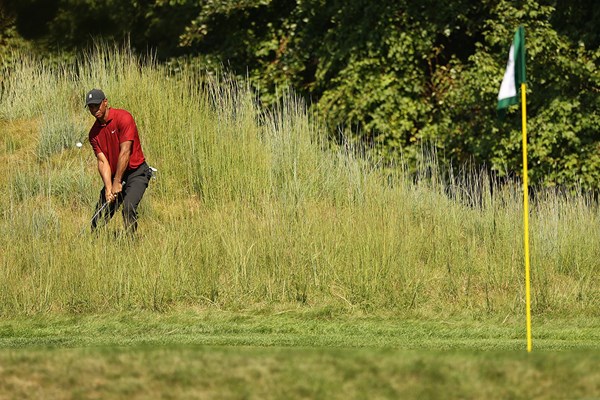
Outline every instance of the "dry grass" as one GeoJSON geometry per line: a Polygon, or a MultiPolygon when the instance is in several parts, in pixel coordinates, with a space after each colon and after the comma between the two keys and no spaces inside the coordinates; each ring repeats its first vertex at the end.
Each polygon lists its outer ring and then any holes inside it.
{"type": "MultiPolygon", "coordinates": [[[[260,111],[249,89],[242,83],[190,71],[172,77],[152,62],[142,62],[126,52],[100,48],[75,67],[53,70],[26,56],[5,77],[0,119],[0,162],[10,168],[0,179],[0,263],[0,316],[56,312],[86,313],[142,309],[163,310],[178,306],[208,305],[234,309],[251,305],[295,302],[306,307],[327,305],[344,309],[418,312],[430,316],[453,314],[517,315],[523,313],[523,266],[521,203],[518,185],[493,186],[479,173],[470,173],[451,181],[436,170],[434,159],[422,164],[420,177],[408,176],[402,168],[382,168],[345,150],[327,146],[323,132],[299,100],[290,95],[277,110],[260,111]],[[93,121],[82,107],[81,96],[91,87],[103,87],[112,105],[128,109],[135,115],[148,161],[160,170],[142,203],[139,235],[133,242],[122,236],[119,216],[98,236],[83,235],[100,188],[92,152],[86,142],[82,152],[73,147],[75,138],[83,136],[93,121]],[[53,101],[33,93],[54,93],[53,101]]],[[[573,314],[597,317],[600,303],[597,260],[600,256],[597,205],[580,194],[541,193],[531,208],[533,314],[573,314]]]]}

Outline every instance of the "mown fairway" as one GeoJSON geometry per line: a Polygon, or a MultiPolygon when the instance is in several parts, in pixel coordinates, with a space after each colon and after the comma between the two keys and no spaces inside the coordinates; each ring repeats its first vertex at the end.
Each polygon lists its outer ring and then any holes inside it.
{"type": "Polygon", "coordinates": [[[538,321],[534,354],[524,352],[521,324],[511,319],[505,321],[457,319],[426,321],[412,318],[336,315],[329,310],[296,310],[254,312],[186,311],[171,314],[137,313],[80,317],[36,317],[3,321],[0,325],[0,398],[252,398],[256,399],[305,398],[491,398],[597,398],[600,394],[600,373],[597,367],[599,328],[597,321],[538,321]]]}
{"type": "Polygon", "coordinates": [[[416,172],[409,174],[403,166],[384,166],[354,155],[350,147],[328,146],[323,130],[292,94],[276,110],[262,111],[244,84],[191,71],[170,77],[162,67],[140,61],[125,52],[99,49],[76,66],[52,68],[23,54],[13,68],[4,72],[0,112],[0,162],[7,168],[0,181],[0,398],[210,397],[225,398],[529,398],[600,397],[597,368],[600,307],[598,264],[600,257],[598,202],[582,193],[536,190],[531,212],[532,299],[534,354],[525,354],[521,191],[517,184],[496,185],[474,170],[451,177],[438,170],[434,157],[425,157],[416,172]],[[91,87],[102,87],[113,106],[128,109],[135,115],[148,162],[160,170],[142,203],[139,235],[133,240],[123,236],[119,214],[95,237],[86,231],[100,183],[89,144],[79,151],[73,144],[85,137],[92,121],[82,106],[82,94],[91,87]]]}
{"type": "Polygon", "coordinates": [[[402,398],[435,399],[597,399],[598,395],[597,353],[541,353],[529,357],[511,352],[487,352],[469,351],[443,352],[427,349],[416,351],[405,350],[310,348],[270,348],[220,346],[216,347],[172,346],[156,347],[105,348],[4,351],[0,354],[0,362],[9,364],[1,371],[0,398],[68,398],[199,399],[209,398],[230,399],[391,399],[402,398]]]}

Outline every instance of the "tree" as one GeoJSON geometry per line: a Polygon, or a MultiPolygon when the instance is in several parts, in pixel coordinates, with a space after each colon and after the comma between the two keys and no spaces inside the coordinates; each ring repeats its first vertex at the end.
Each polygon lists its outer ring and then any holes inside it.
{"type": "Polygon", "coordinates": [[[506,173],[513,171],[518,174],[521,168],[520,151],[521,121],[516,106],[503,121],[495,117],[495,99],[514,29],[518,25],[525,24],[526,36],[528,79],[528,123],[531,181],[551,185],[581,186],[585,189],[597,188],[600,176],[600,134],[599,105],[600,77],[598,73],[599,50],[589,51],[557,33],[550,23],[555,8],[530,2],[518,8],[508,2],[501,2],[494,9],[483,30],[484,40],[478,44],[478,49],[463,68],[436,119],[441,131],[448,134],[439,136],[443,145],[455,159],[463,160],[472,156],[478,164],[485,163],[493,169],[506,173]]]}
{"type": "Polygon", "coordinates": [[[337,132],[344,131],[347,139],[366,143],[385,159],[416,157],[423,145],[436,146],[441,159],[455,164],[473,162],[503,173],[520,173],[520,121],[515,108],[501,122],[495,112],[496,97],[513,31],[520,25],[525,25],[528,55],[531,182],[599,187],[600,168],[598,121],[600,34],[597,29],[600,13],[593,0],[485,0],[478,2],[464,0],[440,1],[380,0],[104,0],[5,0],[20,33],[52,49],[77,49],[86,46],[94,39],[128,40],[138,52],[155,51],[159,60],[168,61],[182,57],[206,68],[225,68],[249,79],[267,105],[278,101],[278,88],[290,86],[311,103],[337,139],[337,132]],[[49,4],[56,6],[29,16],[49,4]]]}

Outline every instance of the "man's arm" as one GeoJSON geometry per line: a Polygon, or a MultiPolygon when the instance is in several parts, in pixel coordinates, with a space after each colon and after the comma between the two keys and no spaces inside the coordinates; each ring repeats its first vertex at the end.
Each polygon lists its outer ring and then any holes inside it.
{"type": "Polygon", "coordinates": [[[105,155],[101,152],[97,154],[98,168],[99,173],[104,183],[105,189],[105,198],[107,202],[113,202],[114,198],[112,191],[111,175],[111,171],[109,163],[105,155]]]}
{"type": "Polygon", "coordinates": [[[117,164],[116,171],[112,184],[112,192],[115,196],[119,194],[122,190],[122,178],[125,171],[129,164],[130,157],[132,152],[133,145],[133,141],[126,141],[121,143],[120,144],[120,151],[117,164]]]}

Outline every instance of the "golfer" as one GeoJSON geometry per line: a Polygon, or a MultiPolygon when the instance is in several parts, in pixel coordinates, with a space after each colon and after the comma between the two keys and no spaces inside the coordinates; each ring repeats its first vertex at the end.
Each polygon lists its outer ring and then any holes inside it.
{"type": "Polygon", "coordinates": [[[137,208],[143,196],[153,172],[145,161],[136,125],[132,115],[126,110],[109,107],[105,94],[100,89],[93,89],[86,94],[85,104],[96,120],[89,133],[89,141],[97,158],[98,170],[104,184],[90,225],[93,232],[101,221],[106,222],[112,217],[122,203],[122,212],[126,232],[133,234],[137,229],[137,208]]]}

